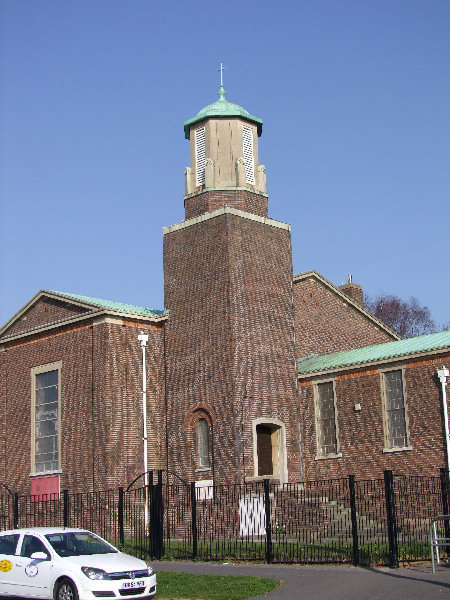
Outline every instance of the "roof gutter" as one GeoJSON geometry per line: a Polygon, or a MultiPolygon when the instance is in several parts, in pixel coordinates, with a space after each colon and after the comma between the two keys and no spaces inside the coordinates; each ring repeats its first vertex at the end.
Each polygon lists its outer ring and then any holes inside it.
{"type": "Polygon", "coordinates": [[[100,308],[100,309],[91,311],[78,316],[60,320],[43,326],[39,326],[16,334],[0,336],[0,344],[8,343],[16,340],[33,336],[38,334],[56,329],[79,322],[94,319],[103,316],[109,316],[129,319],[141,322],[159,323],[168,319],[169,315],[165,314],[158,316],[152,316],[138,315],[134,313],[129,313],[100,308]]]}
{"type": "Polygon", "coordinates": [[[327,369],[307,372],[298,374],[298,379],[309,379],[324,375],[328,375],[336,373],[346,372],[377,367],[379,365],[383,365],[398,362],[403,362],[408,359],[412,359],[421,358],[427,356],[436,356],[440,354],[450,354],[450,349],[447,347],[413,354],[409,354],[366,362],[343,366],[338,366],[327,369]]]}

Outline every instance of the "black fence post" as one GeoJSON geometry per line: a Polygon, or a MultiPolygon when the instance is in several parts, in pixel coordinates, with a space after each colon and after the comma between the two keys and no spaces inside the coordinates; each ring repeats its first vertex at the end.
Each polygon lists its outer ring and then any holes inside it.
{"type": "Polygon", "coordinates": [[[163,555],[163,524],[162,520],[163,516],[162,491],[162,471],[158,471],[158,477],[157,484],[151,486],[151,533],[152,557],[159,560],[163,555]]]}
{"type": "Polygon", "coordinates": [[[69,505],[68,498],[68,490],[64,488],[63,493],[63,526],[64,528],[68,527],[68,503],[69,505]]]}
{"type": "Polygon", "coordinates": [[[197,521],[196,498],[196,491],[195,482],[191,482],[190,486],[191,488],[191,497],[192,519],[192,540],[193,544],[192,553],[192,558],[196,560],[198,552],[197,545],[197,521]]]}
{"type": "Polygon", "coordinates": [[[145,490],[145,497],[147,505],[147,513],[148,519],[147,528],[147,532],[149,540],[149,547],[150,557],[154,559],[154,544],[153,525],[154,523],[152,517],[152,500],[153,478],[153,471],[148,472],[148,477],[147,484],[145,490]]]}
{"type": "Polygon", "coordinates": [[[14,492],[13,505],[13,527],[14,529],[18,529],[19,525],[19,496],[18,492],[14,492]]]}
{"type": "Polygon", "coordinates": [[[389,552],[389,568],[398,568],[399,566],[398,552],[397,531],[395,511],[395,499],[393,479],[393,474],[391,470],[384,470],[385,495],[386,499],[387,522],[388,530],[389,552]]]}
{"type": "Polygon", "coordinates": [[[162,558],[164,554],[164,511],[163,488],[163,470],[158,470],[158,520],[158,529],[159,551],[159,558],[162,558]]]}
{"type": "Polygon", "coordinates": [[[150,555],[152,559],[158,558],[157,520],[157,513],[156,498],[154,480],[153,471],[150,470],[147,490],[148,502],[149,527],[150,547],[150,555]]]}
{"type": "Polygon", "coordinates": [[[264,491],[265,509],[266,531],[266,560],[269,565],[272,559],[272,542],[271,521],[270,517],[271,511],[270,502],[269,483],[269,479],[264,479],[264,491]]]}
{"type": "MultiPolygon", "coordinates": [[[[441,491],[442,495],[442,508],[444,516],[449,514],[449,504],[448,499],[449,485],[449,477],[448,472],[446,468],[441,468],[440,471],[441,491]]],[[[450,537],[450,528],[449,521],[445,519],[444,523],[445,537],[448,538],[450,537]]]]}
{"type": "Polygon", "coordinates": [[[349,491],[350,497],[351,521],[352,526],[353,548],[353,565],[358,567],[359,563],[359,545],[358,538],[357,517],[356,504],[355,481],[355,475],[352,474],[348,476],[349,491]]]}
{"type": "Polygon", "coordinates": [[[124,488],[119,486],[118,493],[119,491],[118,502],[118,524],[119,542],[119,546],[122,551],[124,547],[124,488]]]}

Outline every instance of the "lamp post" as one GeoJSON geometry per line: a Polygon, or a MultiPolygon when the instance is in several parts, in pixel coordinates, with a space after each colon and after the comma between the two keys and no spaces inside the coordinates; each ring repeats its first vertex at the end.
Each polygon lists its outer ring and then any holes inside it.
{"type": "Polygon", "coordinates": [[[441,383],[442,389],[442,397],[444,417],[445,433],[446,443],[447,465],[447,470],[450,476],[450,449],[449,430],[448,411],[446,389],[446,381],[450,374],[448,369],[443,365],[442,368],[437,370],[437,374],[441,383]]]}
{"type": "Polygon", "coordinates": [[[142,351],[142,370],[143,374],[142,387],[142,403],[143,425],[143,444],[144,466],[145,501],[145,524],[147,527],[148,521],[148,446],[147,423],[147,393],[146,360],[146,347],[149,336],[142,331],[138,336],[138,340],[140,343],[142,351]]]}

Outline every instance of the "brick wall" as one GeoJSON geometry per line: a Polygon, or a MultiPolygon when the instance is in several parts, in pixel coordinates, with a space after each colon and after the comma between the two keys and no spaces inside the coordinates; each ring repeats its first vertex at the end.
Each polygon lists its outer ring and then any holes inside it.
{"type": "Polygon", "coordinates": [[[95,336],[94,351],[98,365],[94,374],[94,402],[96,407],[95,430],[96,449],[94,455],[96,463],[95,470],[99,490],[128,484],[144,470],[142,431],[142,353],[137,337],[141,330],[149,335],[146,352],[147,376],[147,419],[148,441],[148,469],[158,469],[163,467],[165,448],[165,431],[163,414],[164,394],[164,347],[163,330],[161,325],[155,326],[137,322],[128,321],[126,325],[104,322],[94,326],[95,336]]]}
{"type": "Polygon", "coordinates": [[[5,449],[2,463],[3,471],[1,480],[6,481],[10,488],[21,493],[29,493],[29,475],[32,470],[31,459],[31,394],[31,368],[55,362],[62,361],[61,377],[62,381],[61,444],[63,448],[61,486],[77,490],[91,489],[90,484],[92,480],[92,443],[90,433],[92,370],[90,354],[85,350],[90,347],[92,334],[89,327],[79,325],[69,330],[8,344],[5,351],[0,354],[3,368],[2,400],[4,419],[3,441],[5,449]]]}
{"type": "Polygon", "coordinates": [[[251,431],[251,420],[258,417],[276,418],[286,423],[289,478],[296,479],[299,472],[298,443],[296,427],[292,299],[292,276],[289,231],[230,214],[223,214],[197,224],[166,234],[164,240],[165,304],[171,311],[167,329],[169,445],[173,462],[173,469],[191,479],[209,479],[214,475],[216,481],[236,481],[238,469],[236,431],[242,426],[240,471],[249,477],[253,476],[253,443],[251,431]],[[197,454],[196,430],[192,425],[192,412],[200,402],[214,417],[214,468],[207,472],[196,472],[197,454]]]}
{"type": "Polygon", "coordinates": [[[295,326],[296,336],[296,354],[299,358],[314,353],[319,355],[391,341],[398,339],[379,326],[327,286],[313,276],[303,279],[294,281],[295,326]]]}
{"type": "MultiPolygon", "coordinates": [[[[223,225],[224,217],[220,217],[169,234],[164,236],[164,281],[165,307],[171,310],[166,334],[168,427],[168,445],[170,449],[169,468],[181,476],[194,480],[197,461],[195,428],[191,427],[190,410],[200,404],[211,414],[217,414],[221,422],[233,412],[231,375],[232,367],[231,329],[229,318],[230,279],[227,252],[227,231],[223,225]]],[[[217,450],[214,465],[219,461],[219,452],[230,468],[236,463],[234,453],[230,452],[227,443],[217,450]]],[[[212,471],[205,474],[205,480],[212,477],[212,471]]],[[[214,429],[214,440],[220,433],[214,429]]]]}
{"type": "Polygon", "coordinates": [[[223,206],[227,205],[233,208],[261,216],[268,217],[268,202],[267,197],[249,190],[231,190],[215,190],[207,191],[185,198],[185,218],[189,219],[214,210],[223,206]]]}
{"type": "MultiPolygon", "coordinates": [[[[409,426],[409,443],[412,449],[385,453],[380,373],[377,366],[335,375],[336,396],[340,458],[317,459],[316,428],[312,381],[301,381],[301,403],[305,474],[308,480],[346,476],[350,474],[369,479],[380,477],[384,469],[391,469],[397,474],[438,474],[440,468],[446,465],[444,442],[444,428],[440,384],[436,376],[436,370],[441,364],[449,361],[450,355],[410,360],[404,363],[407,411],[409,426]],[[355,411],[354,406],[357,402],[361,404],[361,411],[355,411]]],[[[392,369],[402,367],[393,363],[392,369]]]]}
{"type": "Polygon", "coordinates": [[[143,470],[142,437],[141,355],[137,335],[141,328],[149,331],[148,360],[149,468],[159,468],[164,450],[161,410],[163,402],[163,336],[161,327],[136,322],[132,324],[83,322],[54,331],[7,343],[0,355],[1,381],[0,399],[2,408],[0,481],[5,481],[13,490],[28,494],[31,468],[31,368],[62,360],[61,379],[61,489],[80,491],[103,489],[127,484],[143,470]]]}

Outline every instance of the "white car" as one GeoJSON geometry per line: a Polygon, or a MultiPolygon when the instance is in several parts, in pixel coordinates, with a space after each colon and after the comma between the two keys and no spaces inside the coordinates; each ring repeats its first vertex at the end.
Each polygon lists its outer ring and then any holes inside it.
{"type": "Polygon", "coordinates": [[[100,537],[86,530],[71,528],[37,527],[38,528],[18,529],[0,532],[0,595],[17,596],[32,598],[53,598],[57,600],[93,600],[97,598],[130,598],[130,600],[154,597],[156,590],[156,578],[150,566],[144,561],[123,553],[100,537]]]}

